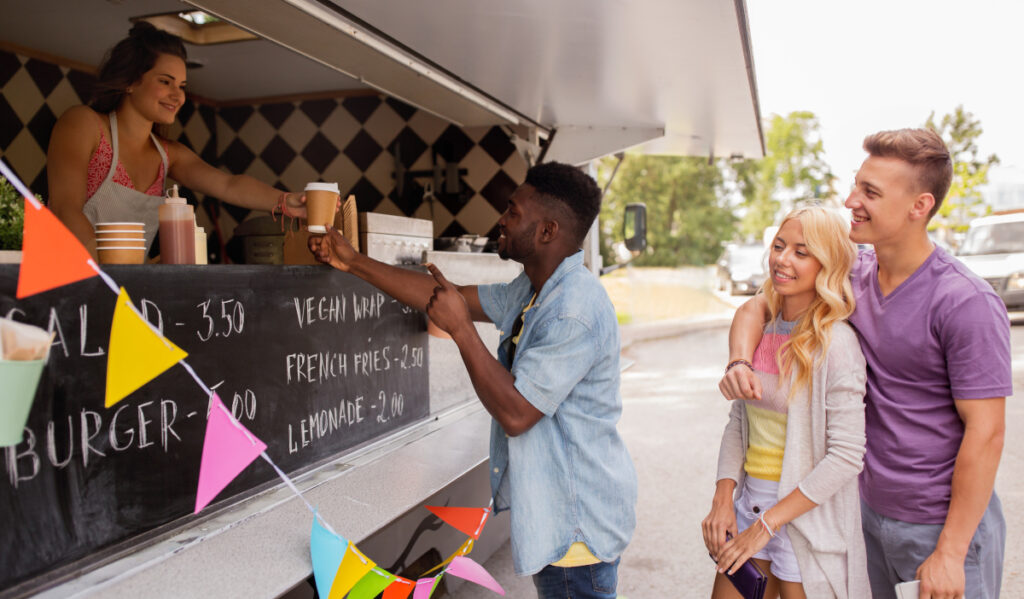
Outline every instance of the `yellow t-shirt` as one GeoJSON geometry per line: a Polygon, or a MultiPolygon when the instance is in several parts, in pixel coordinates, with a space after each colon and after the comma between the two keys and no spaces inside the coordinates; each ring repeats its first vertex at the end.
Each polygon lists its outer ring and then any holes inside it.
{"type": "Polygon", "coordinates": [[[565,556],[551,565],[564,568],[584,566],[598,563],[602,560],[597,559],[590,551],[584,542],[575,542],[570,547],[565,556]]]}
{"type": "Polygon", "coordinates": [[[795,322],[784,321],[780,318],[767,326],[761,341],[756,349],[752,363],[762,385],[762,400],[745,400],[748,425],[748,445],[744,467],[746,473],[755,478],[778,482],[781,476],[788,420],[788,386],[781,378],[776,356],[780,348],[789,338],[795,322]]]}

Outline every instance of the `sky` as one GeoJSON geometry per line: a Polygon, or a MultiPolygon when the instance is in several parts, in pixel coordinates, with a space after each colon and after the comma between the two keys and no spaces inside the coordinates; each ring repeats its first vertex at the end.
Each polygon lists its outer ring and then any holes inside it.
{"type": "Polygon", "coordinates": [[[837,189],[846,191],[865,156],[861,146],[864,136],[879,130],[921,126],[933,110],[939,118],[961,104],[980,121],[984,132],[977,142],[981,155],[996,153],[1002,162],[990,178],[1024,183],[1024,75],[1020,66],[1024,55],[1024,3],[1013,0],[929,0],[860,0],[854,3],[825,0],[746,0],[762,116],[785,114],[795,110],[810,110],[818,117],[827,160],[838,179],[837,189]]]}

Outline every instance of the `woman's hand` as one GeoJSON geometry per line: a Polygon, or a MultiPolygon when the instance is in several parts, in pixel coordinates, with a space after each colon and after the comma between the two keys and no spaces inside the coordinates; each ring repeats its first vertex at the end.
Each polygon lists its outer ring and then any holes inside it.
{"type": "Polygon", "coordinates": [[[748,528],[725,543],[718,558],[718,572],[731,575],[749,559],[766,546],[772,538],[761,523],[756,520],[748,528]]]}
{"type": "MultiPolygon", "coordinates": [[[[283,194],[284,200],[279,206],[285,216],[296,218],[306,219],[308,215],[306,204],[307,199],[304,192],[291,192],[283,194]]],[[[336,211],[340,211],[342,204],[340,195],[338,195],[336,201],[336,211]]]]}
{"type": "Polygon", "coordinates": [[[283,194],[283,200],[280,207],[284,215],[293,218],[299,218],[303,219],[307,218],[306,199],[304,192],[292,192],[283,194]]]}
{"type": "Polygon", "coordinates": [[[702,530],[705,544],[712,557],[717,561],[720,552],[727,541],[727,534],[734,536],[738,533],[734,507],[730,496],[726,501],[722,501],[716,496],[709,514],[702,522],[702,530]]]}
{"type": "Polygon", "coordinates": [[[705,543],[712,557],[717,561],[719,554],[727,539],[727,533],[734,536],[738,533],[734,508],[733,497],[737,482],[731,478],[722,478],[716,482],[716,488],[712,503],[712,508],[708,515],[702,522],[702,530],[705,543]]]}

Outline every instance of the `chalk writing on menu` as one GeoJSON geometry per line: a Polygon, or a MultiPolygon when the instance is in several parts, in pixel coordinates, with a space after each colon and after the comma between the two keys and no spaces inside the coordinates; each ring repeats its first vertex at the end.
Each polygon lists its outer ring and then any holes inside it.
{"type": "MultiPolygon", "coordinates": [[[[190,354],[186,360],[241,422],[268,445],[268,453],[287,473],[309,467],[356,445],[428,416],[429,406],[425,326],[422,316],[359,280],[313,267],[245,267],[182,269],[179,274],[127,268],[112,274],[128,291],[142,316],[165,336],[190,354]]],[[[6,484],[0,483],[0,503],[16,507],[0,512],[0,526],[27,550],[0,554],[0,588],[5,588],[192,513],[209,400],[184,369],[175,366],[109,409],[104,407],[107,353],[115,296],[96,279],[19,301],[13,300],[17,271],[0,266],[0,314],[52,330],[56,339],[20,445],[2,449],[6,484]]],[[[258,459],[218,496],[218,501],[257,489],[276,479],[269,467],[258,459]]]]}

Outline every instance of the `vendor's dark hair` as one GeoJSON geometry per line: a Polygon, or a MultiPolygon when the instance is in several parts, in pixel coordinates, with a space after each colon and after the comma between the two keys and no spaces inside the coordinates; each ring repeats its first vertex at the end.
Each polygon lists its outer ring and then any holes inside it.
{"type": "Polygon", "coordinates": [[[577,244],[581,245],[594,220],[599,213],[602,194],[594,179],[576,167],[563,163],[549,162],[533,166],[527,171],[525,183],[537,190],[545,200],[551,199],[555,201],[551,207],[568,217],[572,221],[570,231],[575,237],[577,244]]]}
{"type": "Polygon", "coordinates": [[[103,114],[111,112],[119,106],[125,95],[127,88],[141,79],[142,75],[153,68],[159,55],[168,54],[187,60],[186,50],[180,38],[158,29],[148,22],[140,21],[133,26],[128,35],[109,50],[101,66],[94,87],[90,107],[103,114]]]}

